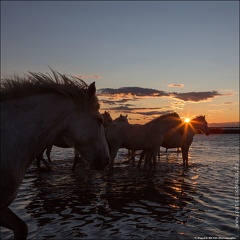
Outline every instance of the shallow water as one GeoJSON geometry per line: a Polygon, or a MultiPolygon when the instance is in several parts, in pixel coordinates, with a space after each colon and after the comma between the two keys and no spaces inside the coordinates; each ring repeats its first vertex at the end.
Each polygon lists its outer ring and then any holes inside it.
{"type": "MultiPolygon", "coordinates": [[[[103,173],[93,173],[87,170],[83,162],[78,165],[75,172],[71,172],[73,153],[72,149],[53,148],[52,155],[54,171],[37,173],[36,165],[31,165],[23,181],[17,198],[10,208],[27,223],[29,228],[28,239],[145,239],[149,240],[158,239],[238,239],[239,227],[238,219],[239,197],[239,135],[235,134],[222,135],[195,136],[190,150],[189,159],[190,165],[188,169],[182,168],[181,153],[177,153],[176,149],[169,149],[167,155],[162,148],[160,163],[157,163],[157,172],[152,175],[133,165],[127,163],[126,150],[120,149],[114,165],[114,174],[110,177],[103,173]]],[[[12,239],[13,235],[11,231],[1,227],[1,239],[12,239]]]]}

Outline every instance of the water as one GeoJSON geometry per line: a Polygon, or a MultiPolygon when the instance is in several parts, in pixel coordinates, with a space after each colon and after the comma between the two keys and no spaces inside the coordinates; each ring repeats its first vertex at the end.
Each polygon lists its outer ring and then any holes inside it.
{"type": "MultiPolygon", "coordinates": [[[[157,166],[157,172],[154,176],[147,173],[126,162],[126,150],[120,149],[114,168],[114,175],[110,177],[102,173],[92,173],[88,171],[83,163],[77,166],[75,174],[71,170],[73,155],[72,149],[53,148],[52,155],[54,162],[54,171],[38,173],[35,165],[31,165],[23,181],[17,198],[10,208],[27,223],[29,228],[28,239],[137,239],[150,239],[238,239],[239,229],[239,176],[239,135],[235,134],[205,136],[196,134],[191,147],[189,157],[190,166],[187,170],[182,167],[181,155],[173,148],[166,154],[162,148],[160,161],[157,166]]],[[[11,231],[1,227],[1,239],[12,239],[13,235],[11,231]]]]}

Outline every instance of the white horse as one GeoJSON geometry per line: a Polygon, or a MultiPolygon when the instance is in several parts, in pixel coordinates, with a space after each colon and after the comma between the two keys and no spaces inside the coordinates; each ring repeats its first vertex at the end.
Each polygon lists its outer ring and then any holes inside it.
{"type": "MultiPolygon", "coordinates": [[[[194,135],[200,131],[206,135],[209,135],[210,133],[207,122],[205,118],[205,116],[197,116],[197,117],[193,119],[188,122],[183,124],[183,134],[180,134],[176,129],[172,129],[164,135],[164,138],[162,142],[161,146],[168,149],[171,148],[181,148],[182,152],[183,166],[188,166],[188,155],[189,149],[192,143],[194,135]]],[[[156,150],[155,148],[154,152],[150,152],[144,151],[141,153],[140,158],[138,165],[139,168],[140,166],[143,158],[145,157],[145,163],[144,168],[146,168],[149,164],[151,169],[151,167],[152,161],[151,163],[151,158],[156,158],[156,150]]]]}
{"type": "Polygon", "coordinates": [[[201,132],[205,134],[205,135],[209,135],[210,133],[210,129],[209,131],[207,120],[206,122],[205,116],[197,116],[197,117],[191,120],[187,123],[184,123],[184,128],[183,135],[182,135],[177,132],[170,131],[165,135],[162,143],[161,146],[165,148],[181,148],[182,152],[183,166],[188,166],[188,155],[189,149],[193,141],[193,138],[195,134],[201,132]]]}
{"type": "Polygon", "coordinates": [[[151,150],[156,148],[160,146],[162,142],[164,135],[166,132],[182,123],[181,119],[177,113],[173,113],[161,116],[143,125],[139,124],[119,123],[112,123],[109,127],[105,128],[105,133],[109,147],[110,155],[110,159],[109,172],[111,173],[113,169],[113,165],[115,157],[120,147],[121,148],[126,148],[132,150],[151,150]]]}
{"type": "Polygon", "coordinates": [[[17,196],[19,188],[26,171],[33,160],[61,134],[67,137],[71,143],[81,154],[88,162],[89,168],[93,170],[102,170],[109,164],[109,151],[104,132],[103,123],[103,119],[99,111],[99,104],[96,95],[95,83],[90,84],[89,87],[80,79],[60,74],[52,70],[53,76],[39,73],[30,73],[24,78],[19,76],[7,77],[1,80],[1,168],[1,211],[0,224],[5,227],[11,229],[14,233],[14,239],[27,239],[28,229],[26,223],[10,210],[9,206],[17,196]]]}

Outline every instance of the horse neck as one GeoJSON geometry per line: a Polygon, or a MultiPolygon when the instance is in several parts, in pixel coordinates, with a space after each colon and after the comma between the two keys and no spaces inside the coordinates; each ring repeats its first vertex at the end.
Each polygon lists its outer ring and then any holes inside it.
{"type": "Polygon", "coordinates": [[[193,125],[193,129],[191,130],[195,133],[194,134],[198,133],[198,130],[202,129],[200,128],[202,125],[202,123],[201,122],[193,121],[191,124],[193,125]]]}
{"type": "Polygon", "coordinates": [[[70,100],[66,102],[62,97],[56,94],[44,94],[25,98],[12,101],[6,102],[5,109],[6,109],[4,119],[3,127],[7,128],[16,134],[6,134],[8,138],[8,144],[13,144],[12,147],[16,152],[16,156],[20,151],[21,153],[19,155],[28,160],[27,165],[29,165],[35,156],[43,151],[46,146],[50,144],[59,134],[64,127],[62,124],[67,115],[71,109],[70,100]],[[7,109],[11,109],[10,111],[7,109]]]}
{"type": "Polygon", "coordinates": [[[182,139],[186,140],[187,139],[192,139],[193,137],[196,133],[196,131],[193,125],[192,126],[188,123],[185,123],[183,126],[183,135],[181,135],[182,139]]]}
{"type": "Polygon", "coordinates": [[[164,119],[164,120],[159,119],[155,119],[155,120],[149,122],[143,125],[143,126],[153,128],[157,131],[158,130],[164,133],[165,133],[171,129],[172,127],[173,129],[172,124],[170,121],[164,119]]]}

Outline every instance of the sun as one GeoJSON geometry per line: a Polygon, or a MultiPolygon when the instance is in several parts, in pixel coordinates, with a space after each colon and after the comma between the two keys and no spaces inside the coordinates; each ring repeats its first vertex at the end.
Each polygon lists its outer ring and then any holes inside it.
{"type": "Polygon", "coordinates": [[[191,119],[189,118],[185,118],[184,122],[187,123],[189,123],[191,119]]]}

